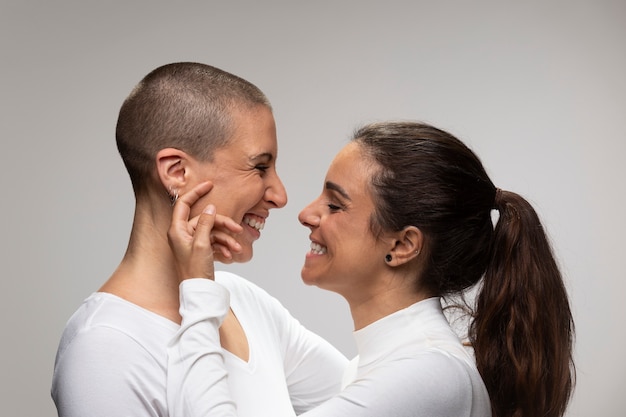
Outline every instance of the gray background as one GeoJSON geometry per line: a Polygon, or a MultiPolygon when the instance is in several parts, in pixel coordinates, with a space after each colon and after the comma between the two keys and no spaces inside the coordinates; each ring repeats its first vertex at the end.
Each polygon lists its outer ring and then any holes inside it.
{"type": "Polygon", "coordinates": [[[626,2],[609,0],[453,2],[399,1],[232,2],[108,1],[4,1],[0,5],[2,176],[2,235],[1,266],[2,352],[0,402],[3,416],[55,416],[49,390],[56,345],[65,322],[78,305],[110,275],[125,250],[133,209],[132,191],[114,144],[114,127],[120,104],[139,79],[154,67],[174,61],[191,60],[209,63],[249,79],[267,93],[275,108],[280,147],[278,165],[291,199],[286,208],[272,213],[251,263],[229,268],[246,276],[280,299],[303,323],[325,336],[349,356],[355,354],[348,308],[341,297],[300,283],[299,269],[308,246],[307,231],[297,223],[297,211],[318,194],[327,165],[357,124],[387,118],[419,119],[452,131],[478,152],[497,186],[522,193],[535,205],[551,237],[570,292],[577,328],[578,385],[568,416],[623,416],[626,405],[625,333],[623,328],[625,203],[626,103],[626,2]]]}

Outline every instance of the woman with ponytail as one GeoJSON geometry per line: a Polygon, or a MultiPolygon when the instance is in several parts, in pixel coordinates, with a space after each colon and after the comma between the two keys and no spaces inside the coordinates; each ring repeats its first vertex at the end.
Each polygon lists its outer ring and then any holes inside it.
{"type": "MultiPolygon", "coordinates": [[[[425,124],[410,122],[388,122],[368,125],[356,131],[352,141],[339,152],[329,168],[321,195],[299,213],[299,221],[310,230],[311,247],[301,272],[304,283],[340,293],[349,303],[355,327],[354,335],[359,353],[345,372],[343,392],[303,415],[309,417],[434,417],[438,416],[501,417],[556,417],[564,415],[573,386],[574,368],[572,359],[573,323],[566,289],[539,218],[529,203],[516,193],[497,189],[478,158],[468,147],[447,132],[425,124]],[[442,305],[468,296],[475,293],[468,329],[470,349],[463,345],[445,317],[442,305]]],[[[183,325],[170,349],[168,396],[185,417],[236,416],[221,363],[223,352],[219,345],[219,325],[228,297],[212,279],[211,214],[203,214],[192,229],[183,210],[175,211],[169,239],[180,264],[183,325]]],[[[185,196],[192,205],[196,196],[185,196]]]]}

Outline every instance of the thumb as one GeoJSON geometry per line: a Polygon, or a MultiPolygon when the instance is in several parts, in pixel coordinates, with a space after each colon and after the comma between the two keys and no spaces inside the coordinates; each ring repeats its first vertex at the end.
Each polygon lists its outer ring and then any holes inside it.
{"type": "Polygon", "coordinates": [[[195,230],[193,244],[194,250],[204,250],[211,249],[211,243],[210,238],[211,232],[215,223],[216,215],[216,207],[210,203],[199,217],[195,230]]]}

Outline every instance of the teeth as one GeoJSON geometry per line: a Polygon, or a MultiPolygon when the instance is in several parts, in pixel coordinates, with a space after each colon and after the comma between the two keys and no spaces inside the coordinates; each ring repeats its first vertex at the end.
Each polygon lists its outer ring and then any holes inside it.
{"type": "Polygon", "coordinates": [[[257,220],[251,217],[247,216],[245,216],[243,220],[244,223],[258,230],[263,230],[265,222],[261,220],[257,220]]]}
{"type": "Polygon", "coordinates": [[[321,246],[321,245],[314,242],[311,242],[310,248],[312,253],[320,255],[325,254],[327,251],[326,247],[321,246]]]}

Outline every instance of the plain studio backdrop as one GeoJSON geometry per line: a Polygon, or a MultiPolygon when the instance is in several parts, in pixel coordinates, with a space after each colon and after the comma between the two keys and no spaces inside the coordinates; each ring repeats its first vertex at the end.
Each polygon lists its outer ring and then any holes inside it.
{"type": "Polygon", "coordinates": [[[0,7],[2,176],[2,235],[1,266],[2,352],[0,402],[2,416],[55,416],[49,391],[56,347],[65,323],[84,298],[100,287],[117,265],[125,251],[134,205],[131,187],[115,146],[114,129],[120,105],[133,86],[154,67],[177,61],[199,61],[220,67],[252,81],[266,93],[274,106],[279,138],[278,168],[290,197],[286,208],[272,212],[250,263],[227,267],[260,285],[284,303],[304,324],[330,340],[349,357],[355,354],[348,306],[340,296],[301,283],[299,271],[309,244],[308,231],[297,222],[298,211],[319,194],[328,164],[358,124],[385,119],[409,119],[429,122],[458,136],[477,152],[497,186],[523,194],[535,205],[552,241],[570,293],[577,333],[575,353],[579,381],[567,416],[623,416],[626,408],[626,333],[623,328],[624,273],[626,116],[626,4],[623,0],[553,1],[289,1],[13,1],[3,0],[0,7]]]}

